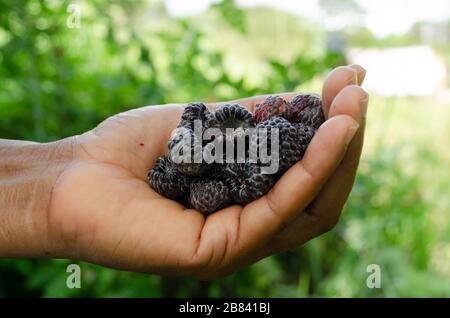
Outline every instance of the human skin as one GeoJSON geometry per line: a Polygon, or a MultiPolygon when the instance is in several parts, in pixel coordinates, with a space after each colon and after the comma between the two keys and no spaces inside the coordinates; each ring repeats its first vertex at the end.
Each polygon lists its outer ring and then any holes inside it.
{"type": "MultiPolygon", "coordinates": [[[[303,159],[287,171],[268,194],[245,206],[230,206],[207,217],[197,211],[188,209],[176,202],[163,197],[151,189],[146,182],[147,173],[159,156],[167,152],[167,141],[182,112],[183,106],[176,104],[145,107],[121,113],[107,119],[91,131],[56,142],[43,144],[24,141],[0,140],[0,257],[43,258],[66,258],[85,261],[119,269],[167,275],[185,275],[205,279],[226,275],[268,256],[299,246],[334,227],[353,185],[363,143],[368,94],[360,87],[366,71],[358,65],[334,69],[325,80],[323,91],[323,105],[327,120],[319,129],[310,144],[303,159]]],[[[237,101],[251,110],[266,96],[258,96],[237,101]]],[[[208,108],[215,109],[224,103],[208,104],[208,108]]],[[[283,93],[284,98],[291,99],[296,93],[283,93]]]]}

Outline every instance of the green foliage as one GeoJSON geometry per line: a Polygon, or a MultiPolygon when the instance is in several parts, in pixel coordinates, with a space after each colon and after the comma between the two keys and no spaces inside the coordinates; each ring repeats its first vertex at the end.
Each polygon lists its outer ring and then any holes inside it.
{"type": "MultiPolygon", "coordinates": [[[[326,51],[323,31],[304,22],[298,24],[291,16],[260,10],[248,12],[235,8],[232,1],[225,1],[213,7],[204,20],[196,18],[174,20],[168,17],[159,2],[82,1],[81,29],[71,29],[66,26],[67,3],[62,1],[6,1],[0,2],[0,137],[5,138],[22,138],[40,141],[49,141],[84,132],[112,114],[143,105],[199,100],[210,101],[226,100],[257,94],[313,87],[331,68],[344,63],[344,57],[326,51]],[[270,29],[271,16],[287,23],[282,25],[282,42],[270,42],[273,38],[265,32],[270,29]],[[141,12],[148,12],[152,21],[148,24],[141,12]],[[286,44],[290,37],[296,37],[298,43],[286,44]],[[266,44],[276,48],[268,53],[266,44]]],[[[386,123],[397,120],[411,131],[423,126],[424,112],[411,119],[404,113],[392,116],[392,110],[377,99],[371,105],[378,108],[368,132],[369,150],[364,156],[354,190],[343,214],[343,218],[335,230],[292,251],[268,258],[231,276],[204,283],[190,278],[173,278],[117,271],[82,262],[82,289],[67,289],[66,284],[68,260],[0,260],[0,296],[114,297],[253,296],[303,297],[312,296],[450,296],[450,272],[444,255],[450,255],[450,225],[439,211],[448,211],[448,182],[431,182],[432,177],[444,173],[435,168],[426,176],[416,172],[426,165],[437,166],[449,153],[433,152],[449,142],[443,139],[438,146],[429,146],[430,135],[423,140],[414,139],[411,147],[399,147],[404,139],[386,138],[386,123]],[[373,262],[382,267],[382,289],[367,289],[366,284],[366,267],[373,262]],[[379,126],[382,132],[376,137],[379,126]]],[[[422,104],[405,102],[404,109],[423,109],[422,104]]],[[[439,133],[449,135],[450,117],[439,133]]]]}
{"type": "Polygon", "coordinates": [[[245,16],[245,11],[238,9],[235,5],[234,0],[224,0],[214,5],[213,4],[213,8],[217,8],[220,13],[223,17],[229,24],[232,27],[244,33],[246,31],[245,16]]]}
{"type": "Polygon", "coordinates": [[[372,47],[377,48],[387,48],[416,45],[420,44],[420,39],[417,33],[410,32],[405,34],[397,35],[390,35],[382,38],[378,38],[372,34],[370,30],[366,28],[359,28],[355,30],[348,30],[346,35],[346,39],[355,46],[364,48],[368,48],[372,47]]]}

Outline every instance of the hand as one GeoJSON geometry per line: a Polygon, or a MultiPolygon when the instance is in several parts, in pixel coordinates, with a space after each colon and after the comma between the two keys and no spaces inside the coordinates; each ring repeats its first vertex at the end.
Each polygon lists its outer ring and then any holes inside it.
{"type": "MultiPolygon", "coordinates": [[[[52,195],[45,213],[47,236],[53,247],[50,256],[77,259],[120,269],[172,275],[190,275],[201,278],[210,278],[229,273],[269,255],[295,247],[330,229],[336,222],[352,186],[362,146],[367,95],[357,84],[361,84],[365,71],[357,66],[335,69],[326,80],[323,90],[324,110],[328,120],[316,133],[303,159],[287,171],[268,194],[244,207],[233,205],[205,218],[201,213],[186,208],[174,201],[164,198],[151,189],[146,182],[147,171],[167,149],[167,141],[182,112],[182,105],[150,106],[122,113],[108,119],[93,130],[71,139],[72,157],[52,187],[52,195]]],[[[254,105],[265,97],[261,96],[238,101],[252,110],[254,105]]],[[[296,94],[283,94],[287,100],[296,94]]],[[[211,109],[221,104],[210,104],[211,109]]]]}

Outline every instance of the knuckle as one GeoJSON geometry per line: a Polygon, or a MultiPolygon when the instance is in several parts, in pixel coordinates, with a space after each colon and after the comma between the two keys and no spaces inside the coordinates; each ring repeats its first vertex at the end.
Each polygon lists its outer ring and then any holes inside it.
{"type": "Polygon", "coordinates": [[[201,255],[197,254],[190,258],[185,262],[184,263],[183,267],[189,272],[193,275],[197,277],[197,275],[200,276],[207,272],[211,262],[209,256],[208,258],[205,254],[201,255]]]}
{"type": "Polygon", "coordinates": [[[269,191],[269,192],[266,197],[266,199],[268,210],[274,217],[278,219],[282,217],[278,214],[279,208],[277,205],[276,200],[274,197],[273,191],[269,191]]]}

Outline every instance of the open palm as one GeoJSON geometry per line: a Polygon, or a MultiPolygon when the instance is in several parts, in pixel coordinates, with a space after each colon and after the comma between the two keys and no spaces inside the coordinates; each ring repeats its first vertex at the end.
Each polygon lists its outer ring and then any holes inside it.
{"type": "MultiPolygon", "coordinates": [[[[367,104],[367,94],[359,87],[366,73],[360,66],[338,68],[331,73],[325,83],[323,91],[324,111],[328,120],[317,132],[303,159],[287,171],[268,194],[244,207],[236,205],[228,207],[205,218],[200,212],[187,209],[176,202],[163,197],[151,189],[146,182],[147,173],[158,157],[167,152],[167,141],[182,113],[182,105],[149,106],[122,113],[108,119],[93,130],[74,138],[73,160],[60,176],[54,188],[48,215],[50,234],[65,244],[60,256],[83,260],[115,268],[161,274],[190,275],[202,278],[209,278],[229,273],[269,255],[295,247],[330,229],[336,222],[353,184],[362,146],[365,108],[367,104]],[[348,141],[357,127],[359,122],[360,127],[349,146],[348,141]]],[[[252,111],[254,105],[265,98],[261,96],[238,101],[252,111]]],[[[288,100],[296,94],[282,94],[288,100]]],[[[212,110],[221,104],[209,104],[212,110]]]]}

